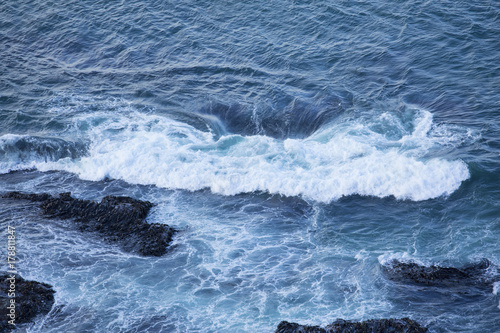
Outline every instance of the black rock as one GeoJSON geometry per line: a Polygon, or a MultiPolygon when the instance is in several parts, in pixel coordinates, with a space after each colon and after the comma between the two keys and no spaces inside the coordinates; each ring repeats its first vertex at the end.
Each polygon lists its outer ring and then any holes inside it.
{"type": "Polygon", "coordinates": [[[70,193],[62,193],[57,197],[53,197],[47,194],[24,194],[17,192],[10,192],[2,196],[6,198],[23,199],[39,202],[44,214],[50,218],[73,219],[78,225],[81,231],[99,232],[107,241],[119,243],[124,250],[146,256],[160,256],[166,253],[168,246],[171,242],[175,230],[167,225],[155,223],[150,224],[144,220],[153,204],[147,201],[142,201],[127,197],[106,196],[99,203],[92,201],[72,198],[70,193]]]}
{"type": "Polygon", "coordinates": [[[51,198],[52,197],[48,194],[44,193],[40,194],[25,194],[18,192],[10,192],[2,196],[5,198],[21,199],[33,201],[45,201],[51,198]]]}
{"type": "Polygon", "coordinates": [[[276,333],[328,333],[325,329],[318,326],[306,326],[295,323],[290,323],[286,321],[281,321],[283,322],[280,322],[275,332],[276,333]]]}
{"type": "Polygon", "coordinates": [[[427,328],[421,326],[416,322],[408,318],[404,318],[400,319],[376,319],[359,322],[347,321],[340,319],[331,324],[326,327],[327,332],[349,333],[353,333],[357,332],[361,333],[368,332],[387,333],[391,332],[398,333],[422,333],[427,332],[427,328]]]}
{"type": "Polygon", "coordinates": [[[316,326],[305,326],[294,323],[283,321],[279,324],[275,333],[422,333],[427,332],[427,328],[421,326],[416,322],[408,318],[403,318],[401,319],[375,319],[358,322],[339,319],[323,328],[316,326]]]}
{"type": "Polygon", "coordinates": [[[34,281],[28,281],[17,275],[4,272],[0,272],[0,315],[2,319],[0,321],[0,332],[7,332],[15,328],[19,324],[30,322],[38,315],[44,315],[49,313],[54,303],[54,291],[50,285],[34,281]],[[14,309],[9,309],[8,306],[16,308],[14,309]],[[14,303],[10,302],[14,299],[14,303]]]}
{"type": "Polygon", "coordinates": [[[397,260],[393,260],[381,266],[383,271],[390,279],[420,285],[436,286],[487,285],[492,283],[493,274],[486,274],[491,265],[490,261],[484,259],[476,263],[472,263],[459,268],[453,267],[443,267],[435,265],[425,266],[412,262],[404,262],[397,260]]]}

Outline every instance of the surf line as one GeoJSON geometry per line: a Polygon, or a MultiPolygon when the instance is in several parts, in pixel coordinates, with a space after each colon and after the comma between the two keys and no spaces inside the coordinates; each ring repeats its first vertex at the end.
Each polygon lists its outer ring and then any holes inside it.
{"type": "Polygon", "coordinates": [[[17,272],[16,267],[16,244],[15,227],[9,225],[7,232],[8,236],[7,249],[7,257],[8,271],[9,275],[6,279],[8,288],[7,296],[10,299],[7,308],[7,317],[9,318],[8,323],[15,326],[16,314],[16,306],[15,301],[16,293],[16,276],[17,272]]]}

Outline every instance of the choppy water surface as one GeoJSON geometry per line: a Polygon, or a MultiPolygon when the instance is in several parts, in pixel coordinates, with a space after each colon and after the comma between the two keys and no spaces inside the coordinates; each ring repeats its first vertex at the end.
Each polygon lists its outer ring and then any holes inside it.
{"type": "Polygon", "coordinates": [[[411,288],[386,279],[379,266],[390,258],[457,266],[485,258],[500,266],[500,166],[500,84],[500,5],[493,1],[460,2],[386,1],[377,2],[327,1],[310,2],[272,1],[267,3],[194,1],[63,2],[4,1],[0,6],[0,190],[54,193],[69,191],[77,198],[97,200],[106,195],[126,195],[156,203],[147,221],[168,224],[180,230],[171,251],[161,258],[145,258],[127,254],[91,235],[80,233],[64,222],[43,220],[35,204],[2,199],[0,223],[17,225],[19,270],[24,277],[52,284],[56,292],[56,308],[27,330],[34,332],[272,332],[281,320],[325,325],[338,318],[358,320],[409,317],[429,327],[431,332],[495,332],[500,330],[499,285],[485,292],[411,288]]]}

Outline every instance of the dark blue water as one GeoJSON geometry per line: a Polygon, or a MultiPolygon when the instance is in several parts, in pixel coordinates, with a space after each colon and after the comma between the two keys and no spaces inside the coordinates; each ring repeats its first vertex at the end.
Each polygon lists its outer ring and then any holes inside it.
{"type": "Polygon", "coordinates": [[[1,201],[1,226],[17,225],[19,270],[24,277],[50,283],[56,291],[56,309],[27,329],[33,332],[272,332],[281,320],[325,325],[339,318],[358,320],[407,316],[429,327],[431,332],[500,332],[499,283],[486,290],[460,293],[439,289],[423,290],[389,281],[379,266],[392,258],[430,264],[459,266],[485,258],[500,266],[500,110],[500,3],[493,1],[381,1],[377,2],[323,1],[216,2],[212,1],[94,1],[37,2],[8,0],[0,3],[0,190],[56,193],[70,191],[75,197],[96,200],[106,195],[125,195],[157,203],[147,221],[166,223],[178,229],[174,249],[161,258],[145,258],[127,254],[91,235],[80,233],[61,221],[44,222],[34,204],[1,201]]]}

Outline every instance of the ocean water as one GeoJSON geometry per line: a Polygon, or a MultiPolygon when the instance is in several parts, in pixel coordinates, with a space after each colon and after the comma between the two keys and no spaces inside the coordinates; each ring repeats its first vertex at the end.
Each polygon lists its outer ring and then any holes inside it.
{"type": "Polygon", "coordinates": [[[459,293],[437,288],[418,288],[387,280],[379,266],[391,258],[458,267],[485,258],[500,267],[500,4],[496,1],[284,1],[68,1],[3,1],[0,6],[0,191],[69,193],[78,198],[98,200],[107,195],[125,195],[156,203],[147,221],[167,224],[179,230],[170,251],[161,258],[148,258],[126,253],[93,235],[79,232],[65,221],[43,219],[35,203],[0,199],[0,226],[16,225],[18,270],[23,277],[51,284],[57,292],[54,311],[18,332],[273,332],[281,320],[324,326],[338,318],[357,320],[410,317],[435,332],[500,332],[499,281],[486,290],[469,289],[459,293]]]}

